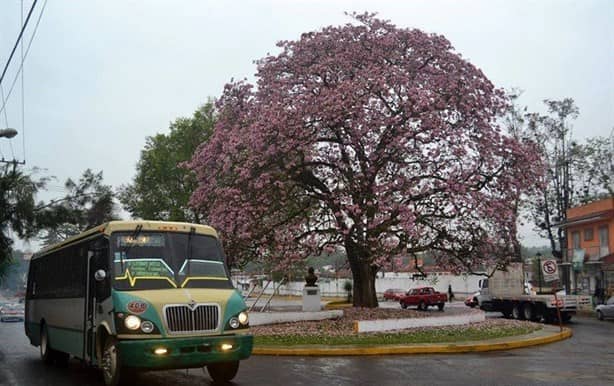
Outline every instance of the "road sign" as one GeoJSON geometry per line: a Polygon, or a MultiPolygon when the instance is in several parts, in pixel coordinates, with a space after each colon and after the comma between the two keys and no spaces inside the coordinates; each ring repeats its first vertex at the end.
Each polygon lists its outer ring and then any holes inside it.
{"type": "Polygon", "coordinates": [[[552,259],[548,260],[544,260],[541,262],[541,266],[542,272],[544,276],[544,281],[547,282],[554,281],[559,279],[557,263],[555,259],[552,259]]]}

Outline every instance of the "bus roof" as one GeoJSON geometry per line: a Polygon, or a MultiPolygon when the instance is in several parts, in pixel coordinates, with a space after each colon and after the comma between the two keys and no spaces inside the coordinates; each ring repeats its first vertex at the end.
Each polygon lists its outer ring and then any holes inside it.
{"type": "Polygon", "coordinates": [[[180,222],[141,220],[131,220],[129,221],[111,221],[100,225],[85,231],[77,235],[71,237],[61,242],[47,247],[34,254],[33,258],[43,255],[53,250],[58,249],[73,243],[76,241],[98,233],[109,235],[114,232],[121,231],[133,231],[140,225],[143,231],[183,232],[188,233],[194,227],[195,233],[212,236],[217,238],[218,236],[214,228],[206,225],[180,222]]]}

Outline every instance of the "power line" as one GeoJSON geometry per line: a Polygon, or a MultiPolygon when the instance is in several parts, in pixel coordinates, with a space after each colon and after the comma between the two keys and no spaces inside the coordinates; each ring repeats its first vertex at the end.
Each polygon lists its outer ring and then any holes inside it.
{"type": "MultiPolygon", "coordinates": [[[[4,92],[3,87],[0,83],[0,94],[1,100],[3,103],[5,99],[4,96],[4,92]]],[[[9,126],[7,114],[6,110],[4,110],[4,116],[5,124],[6,128],[9,128],[9,126]]],[[[1,159],[4,159],[4,154],[2,151],[1,146],[0,149],[0,155],[1,159]]]]}
{"type": "Polygon", "coordinates": [[[37,31],[38,27],[47,3],[47,0],[45,0],[42,7],[31,37],[25,52],[23,60],[21,63],[17,73],[13,81],[4,101],[2,107],[0,107],[0,113],[5,110],[7,104],[16,83],[19,78],[19,75],[23,69],[24,62],[27,57],[33,41],[37,31]]]}
{"type": "MultiPolygon", "coordinates": [[[[24,82],[25,71],[23,67],[24,59],[24,50],[23,39],[20,44],[21,62],[20,69],[21,67],[21,113],[22,123],[21,127],[22,135],[22,148],[24,164],[26,159],[25,146],[26,131],[25,126],[25,91],[24,82]]],[[[24,23],[24,11],[23,4],[25,3],[21,0],[20,7],[20,18],[23,29],[24,23]]]]}
{"type": "Polygon", "coordinates": [[[20,33],[14,46],[8,59],[1,76],[0,77],[0,84],[1,84],[4,77],[9,66],[13,56],[17,48],[22,37],[31,15],[33,11],[38,0],[34,0],[34,1],[27,16],[26,20],[24,24],[21,29],[20,33]]]}
{"type": "MultiPolygon", "coordinates": [[[[4,89],[2,85],[0,83],[0,96],[3,103],[5,100],[4,89]]],[[[5,109],[4,112],[4,116],[5,124],[7,128],[9,127],[7,114],[5,109]]]]}

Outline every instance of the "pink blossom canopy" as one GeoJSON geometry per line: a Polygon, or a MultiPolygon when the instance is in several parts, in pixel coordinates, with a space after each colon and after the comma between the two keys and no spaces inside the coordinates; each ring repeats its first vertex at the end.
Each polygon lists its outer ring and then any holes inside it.
{"type": "Polygon", "coordinates": [[[531,187],[540,164],[531,145],[504,134],[496,122],[508,104],[501,90],[495,88],[481,71],[459,55],[443,36],[398,27],[369,15],[354,15],[357,23],[305,33],[296,41],[280,41],[281,53],[258,60],[257,85],[253,86],[244,81],[227,84],[218,102],[220,114],[213,137],[199,148],[189,165],[197,174],[199,185],[190,202],[208,214],[208,221],[222,232],[229,254],[237,258],[265,257],[286,264],[323,249],[345,248],[350,264],[382,265],[398,254],[434,250],[449,267],[475,268],[482,263],[509,259],[516,232],[516,204],[522,193],[531,187]]]}

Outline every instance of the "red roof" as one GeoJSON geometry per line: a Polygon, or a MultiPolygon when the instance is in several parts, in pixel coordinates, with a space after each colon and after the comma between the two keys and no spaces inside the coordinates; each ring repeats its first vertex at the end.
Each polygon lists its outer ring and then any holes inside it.
{"type": "Polygon", "coordinates": [[[597,221],[608,219],[614,216],[614,210],[606,210],[584,215],[582,216],[569,218],[564,222],[556,225],[561,226],[559,227],[567,228],[571,226],[576,225],[597,221]]]}

